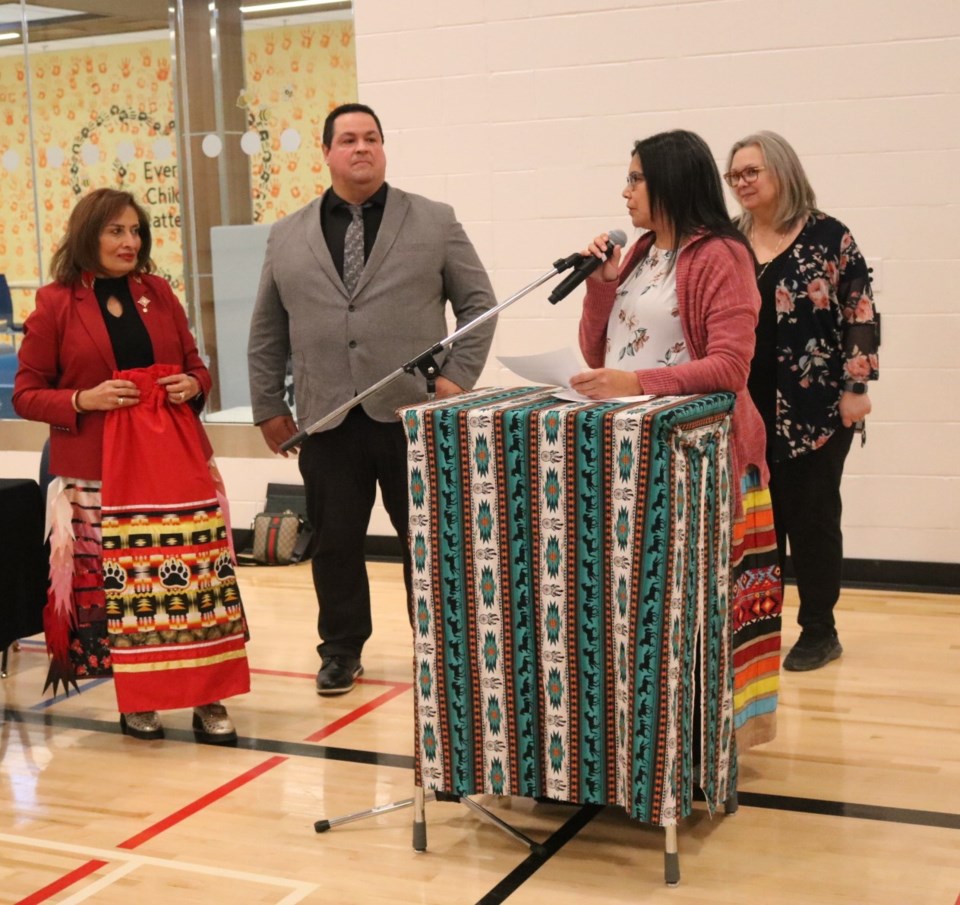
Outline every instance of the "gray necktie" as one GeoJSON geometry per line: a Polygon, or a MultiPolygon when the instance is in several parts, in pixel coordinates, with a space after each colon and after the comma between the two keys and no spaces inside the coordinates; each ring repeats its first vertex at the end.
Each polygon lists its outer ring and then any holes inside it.
{"type": "Polygon", "coordinates": [[[352,219],[346,230],[344,241],[343,276],[343,281],[348,291],[352,295],[358,282],[364,266],[364,225],[361,206],[347,204],[352,219]]]}

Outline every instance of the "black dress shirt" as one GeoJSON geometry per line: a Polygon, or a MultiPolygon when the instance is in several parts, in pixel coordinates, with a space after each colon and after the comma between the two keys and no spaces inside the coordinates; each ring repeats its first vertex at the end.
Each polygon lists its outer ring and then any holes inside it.
{"type": "Polygon", "coordinates": [[[149,367],[154,364],[154,352],[149,335],[130,292],[127,277],[113,278],[98,278],[94,281],[94,288],[111,342],[119,370],[149,367]],[[110,297],[114,297],[122,304],[122,314],[118,317],[110,313],[107,308],[107,303],[110,297]]]}

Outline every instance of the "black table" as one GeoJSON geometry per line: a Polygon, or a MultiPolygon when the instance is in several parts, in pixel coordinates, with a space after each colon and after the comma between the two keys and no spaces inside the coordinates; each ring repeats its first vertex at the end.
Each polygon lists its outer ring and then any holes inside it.
{"type": "Polygon", "coordinates": [[[0,479],[0,561],[5,578],[0,584],[0,648],[3,652],[3,665],[6,666],[6,651],[9,645],[18,639],[39,633],[43,630],[42,611],[46,601],[48,563],[43,534],[44,522],[44,504],[38,482],[27,479],[0,479]]]}

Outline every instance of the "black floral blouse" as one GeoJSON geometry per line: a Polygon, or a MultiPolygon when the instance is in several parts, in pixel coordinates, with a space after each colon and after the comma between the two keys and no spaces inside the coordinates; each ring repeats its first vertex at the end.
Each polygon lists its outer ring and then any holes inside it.
{"type": "Polygon", "coordinates": [[[792,246],[764,266],[758,266],[758,283],[762,301],[757,333],[757,346],[747,385],[767,427],[767,454],[770,461],[782,461],[820,448],[841,425],[838,403],[846,381],[865,382],[878,379],[878,318],[873,302],[867,263],[846,226],[822,212],[813,212],[792,246]]]}

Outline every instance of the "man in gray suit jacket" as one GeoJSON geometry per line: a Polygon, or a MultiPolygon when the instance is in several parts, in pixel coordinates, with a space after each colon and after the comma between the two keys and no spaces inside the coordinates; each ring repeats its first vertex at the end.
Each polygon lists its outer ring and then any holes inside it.
{"type": "MultiPolygon", "coordinates": [[[[272,226],[251,325],[248,352],[253,417],[273,453],[298,431],[283,393],[288,357],[292,359],[297,416],[306,428],[447,336],[445,306],[449,299],[459,328],[496,304],[491,285],[477,254],[450,206],[386,185],[382,125],[373,110],[361,104],[345,104],[330,113],[324,125],[323,148],[332,186],[318,199],[272,226]]],[[[318,534],[318,549],[311,563],[318,600],[321,667],[317,677],[317,693],[329,695],[348,692],[363,670],[360,653],[373,628],[363,548],[377,485],[404,552],[404,576],[410,598],[405,438],[396,408],[426,399],[424,377],[405,374],[302,443],[299,459],[310,519],[318,534]]],[[[438,359],[437,398],[450,396],[473,386],[483,368],[495,326],[493,319],[462,337],[438,359]]]]}

